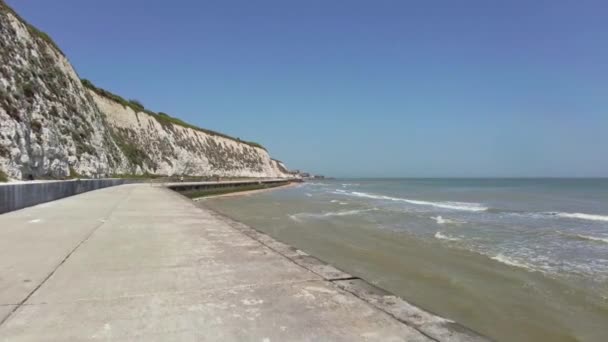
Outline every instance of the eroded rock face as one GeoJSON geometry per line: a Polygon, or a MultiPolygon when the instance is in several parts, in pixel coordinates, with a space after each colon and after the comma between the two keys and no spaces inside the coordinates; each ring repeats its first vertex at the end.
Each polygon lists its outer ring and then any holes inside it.
{"type": "Polygon", "coordinates": [[[9,177],[19,179],[32,177],[63,177],[70,174],[70,170],[89,176],[110,173],[116,166],[110,164],[108,155],[112,153],[116,154],[118,150],[111,140],[102,116],[91,97],[82,85],[77,75],[65,57],[48,43],[38,36],[24,23],[3,7],[0,16],[0,166],[9,177]]]}
{"type": "Polygon", "coordinates": [[[284,165],[271,159],[266,150],[236,140],[161,120],[155,115],[143,112],[136,112],[130,107],[103,96],[85,87],[69,62],[47,36],[24,22],[0,0],[0,170],[13,179],[44,178],[60,178],[76,174],[88,177],[146,173],[162,175],[180,174],[206,176],[289,177],[284,165]]]}
{"type": "Polygon", "coordinates": [[[166,175],[178,174],[197,175],[216,175],[226,177],[235,176],[258,177],[282,177],[287,176],[286,170],[279,162],[272,160],[266,150],[227,138],[211,134],[195,129],[159,120],[155,116],[142,111],[136,112],[131,108],[99,95],[93,91],[88,92],[105,117],[108,125],[113,133],[113,138],[119,147],[125,146],[124,153],[126,160],[115,161],[127,167],[140,166],[140,170],[131,170],[135,172],[143,172],[166,175]]]}

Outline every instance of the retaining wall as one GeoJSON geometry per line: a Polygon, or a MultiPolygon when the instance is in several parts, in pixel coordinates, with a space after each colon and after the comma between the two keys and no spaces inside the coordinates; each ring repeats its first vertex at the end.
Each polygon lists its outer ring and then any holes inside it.
{"type": "Polygon", "coordinates": [[[8,184],[0,185],[0,214],[42,203],[51,201],[93,190],[119,185],[136,182],[136,180],[118,179],[88,179],[86,180],[76,180],[26,183],[8,184]]]}
{"type": "Polygon", "coordinates": [[[210,189],[225,188],[235,188],[259,184],[264,184],[268,185],[275,186],[286,184],[292,180],[286,179],[266,179],[262,180],[255,180],[235,181],[213,182],[197,182],[175,183],[168,183],[164,185],[172,190],[182,193],[186,193],[190,192],[210,189]]]}

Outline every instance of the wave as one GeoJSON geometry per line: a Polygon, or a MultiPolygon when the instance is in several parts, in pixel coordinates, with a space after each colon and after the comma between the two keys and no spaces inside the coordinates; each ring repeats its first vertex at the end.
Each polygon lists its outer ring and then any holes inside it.
{"type": "Polygon", "coordinates": [[[491,259],[510,266],[515,267],[521,268],[525,269],[529,271],[535,271],[532,267],[524,263],[522,263],[506,256],[502,254],[498,254],[497,256],[491,257],[491,259]]]}
{"type": "Polygon", "coordinates": [[[599,237],[587,235],[579,234],[570,234],[559,232],[561,234],[565,236],[573,239],[582,240],[593,241],[597,242],[608,243],[608,237],[599,237]]]}
{"type": "Polygon", "coordinates": [[[432,217],[432,219],[434,219],[437,223],[438,224],[442,225],[448,222],[446,220],[441,217],[443,216],[438,216],[436,217],[432,217]]]}
{"type": "Polygon", "coordinates": [[[438,216],[436,217],[431,217],[431,219],[435,220],[437,224],[441,225],[448,224],[452,224],[459,225],[466,222],[462,221],[458,221],[450,219],[444,218],[442,216],[438,216]]]}
{"type": "Polygon", "coordinates": [[[379,209],[376,208],[369,209],[365,209],[353,210],[341,211],[321,213],[300,213],[294,214],[289,216],[292,220],[300,222],[302,218],[323,219],[323,218],[334,217],[346,216],[355,215],[365,212],[374,211],[379,209]]]}
{"type": "Polygon", "coordinates": [[[438,239],[450,241],[458,241],[462,240],[460,238],[452,237],[445,235],[438,231],[438,232],[435,233],[434,237],[438,239]]]}
{"type": "Polygon", "coordinates": [[[334,193],[342,195],[347,195],[357,197],[374,199],[395,201],[404,202],[416,205],[431,206],[444,209],[458,210],[471,211],[486,211],[488,208],[481,205],[477,203],[463,202],[431,202],[427,201],[415,200],[405,198],[393,197],[381,195],[372,194],[361,192],[349,192],[342,190],[336,190],[334,193]]]}
{"type": "Polygon", "coordinates": [[[564,218],[570,218],[586,220],[599,221],[607,221],[608,223],[608,216],[598,215],[580,213],[576,213],[554,212],[550,212],[549,215],[551,215],[564,218]]]}

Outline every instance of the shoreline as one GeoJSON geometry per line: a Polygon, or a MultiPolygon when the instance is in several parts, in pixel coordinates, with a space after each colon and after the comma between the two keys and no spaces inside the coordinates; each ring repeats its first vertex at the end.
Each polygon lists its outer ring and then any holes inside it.
{"type": "Polygon", "coordinates": [[[277,190],[280,189],[284,189],[301,185],[301,183],[294,182],[290,182],[290,183],[283,185],[266,188],[261,189],[237,191],[221,194],[215,194],[193,198],[192,199],[193,201],[198,202],[205,199],[212,198],[228,197],[237,196],[246,196],[259,193],[277,190]]]}
{"type": "MultiPolygon", "coordinates": [[[[338,288],[347,292],[364,301],[370,306],[380,310],[396,320],[417,330],[427,337],[435,341],[441,341],[462,342],[467,341],[482,342],[491,341],[489,338],[455,321],[445,318],[405,300],[393,293],[380,287],[365,279],[347,273],[315,256],[284,242],[280,241],[269,235],[234,218],[215,210],[202,202],[193,200],[198,207],[209,212],[213,216],[222,221],[232,228],[255,240],[299,266],[313,273],[318,275],[338,288]]],[[[251,192],[274,190],[272,189],[251,190],[251,192]]],[[[297,185],[297,183],[278,187],[277,188],[297,185]]],[[[233,193],[224,195],[236,195],[233,193]]]]}
{"type": "MultiPolygon", "coordinates": [[[[606,245],[599,241],[583,239],[573,234],[579,233],[601,238],[601,223],[587,220],[545,216],[505,214],[501,211],[486,213],[452,210],[428,206],[429,200],[439,203],[450,200],[489,206],[494,198],[509,198],[509,202],[494,204],[498,208],[517,208],[531,213],[543,210],[599,213],[592,210],[568,210],[560,207],[544,209],[528,208],[528,198],[508,197],[512,187],[532,196],[544,192],[535,186],[525,187],[526,183],[498,180],[498,190],[486,191],[485,184],[443,180],[431,181],[373,180],[349,183],[339,180],[318,186],[310,184],[284,192],[271,193],[259,196],[206,201],[204,205],[242,222],[362,279],[366,279],[413,304],[459,323],[497,340],[538,341],[600,340],[606,333],[605,323],[608,312],[601,264],[584,274],[569,272],[579,262],[600,258],[606,245]],[[525,256],[518,253],[530,245],[527,241],[516,248],[507,248],[495,242],[510,241],[521,242],[522,235],[532,242],[537,238],[550,243],[556,242],[568,249],[563,255],[569,263],[559,268],[541,262],[552,259],[543,249],[552,246],[539,243],[539,250],[525,256]],[[387,198],[413,198],[417,203],[409,204],[395,203],[387,198]],[[547,259],[533,260],[534,255],[546,255],[547,259]],[[582,251],[574,258],[568,259],[572,251],[582,251]],[[445,188],[460,190],[456,192],[444,192],[445,188]],[[581,231],[586,226],[590,231],[581,231]]],[[[589,192],[560,186],[562,181],[550,183],[558,196],[549,205],[563,204],[562,195],[570,202],[588,194],[602,196],[601,188],[589,192]]],[[[582,189],[588,189],[588,183],[581,183],[582,189]]]]}

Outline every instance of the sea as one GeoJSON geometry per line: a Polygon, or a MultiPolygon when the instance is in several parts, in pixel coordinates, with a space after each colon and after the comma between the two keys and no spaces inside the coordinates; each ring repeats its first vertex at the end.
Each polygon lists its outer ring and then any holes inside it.
{"type": "Polygon", "coordinates": [[[201,204],[253,227],[389,291],[422,308],[455,321],[498,341],[608,341],[608,179],[409,179],[344,179],[306,182],[298,186],[244,196],[208,198],[201,204]]]}

